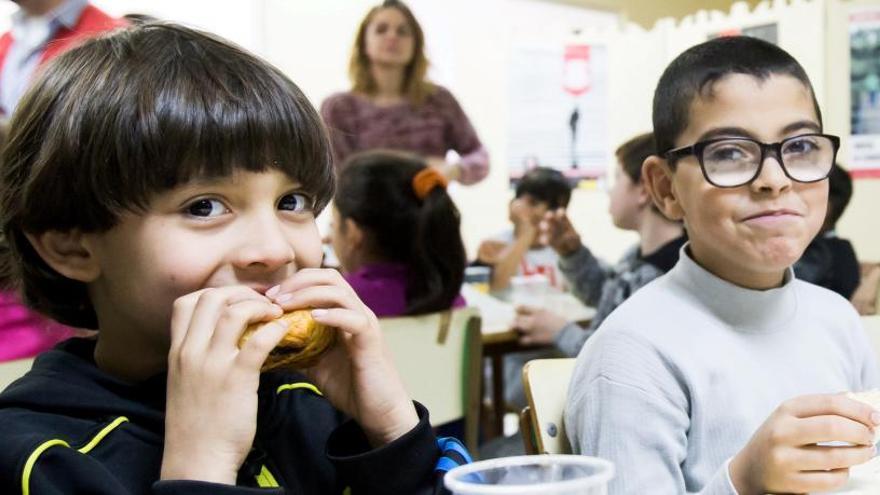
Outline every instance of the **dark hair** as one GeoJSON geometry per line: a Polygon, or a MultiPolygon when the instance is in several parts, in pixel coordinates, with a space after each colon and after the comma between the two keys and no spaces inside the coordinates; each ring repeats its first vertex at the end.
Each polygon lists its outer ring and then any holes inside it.
{"type": "Polygon", "coordinates": [[[355,39],[349,63],[349,74],[352,84],[352,91],[372,95],[376,93],[377,86],[370,68],[371,63],[366,53],[366,33],[369,26],[376,14],[383,9],[392,8],[400,12],[406,19],[412,30],[414,42],[413,57],[405,69],[402,90],[403,95],[413,104],[420,105],[435,91],[436,86],[429,82],[427,76],[428,68],[430,64],[426,55],[424,34],[420,24],[412,12],[406,4],[398,0],[386,0],[370,9],[361,22],[356,33],[355,39]]]}
{"type": "Polygon", "coordinates": [[[838,221],[843,214],[851,199],[853,192],[853,185],[851,177],[848,171],[835,162],[829,175],[829,186],[828,209],[825,222],[822,229],[824,231],[834,229],[838,221]]]}
{"type": "Polygon", "coordinates": [[[12,252],[2,263],[21,282],[25,301],[33,308],[71,326],[95,328],[98,323],[84,284],[67,278],[54,271],[37,255],[24,233],[39,234],[50,230],[100,232],[113,228],[123,212],[144,213],[152,196],[198,177],[227,177],[237,170],[259,172],[275,168],[287,174],[314,198],[316,212],[321,210],[332,196],[334,181],[329,142],[319,116],[296,85],[274,67],[226,41],[206,33],[167,23],[152,23],[125,29],[88,41],[53,60],[34,82],[13,117],[0,180],[0,219],[12,252]]]}
{"type": "Polygon", "coordinates": [[[634,137],[619,146],[615,152],[615,154],[621,165],[623,170],[634,184],[641,183],[641,173],[642,165],[648,157],[656,154],[656,148],[653,133],[645,133],[634,137]]]}
{"type": "Polygon", "coordinates": [[[797,79],[810,91],[816,115],[821,127],[822,117],[811,83],[803,68],[790,54],[773,44],[759,39],[745,36],[737,36],[712,39],[690,48],[674,59],[664,71],[656,88],[653,101],[653,122],[657,153],[661,156],[675,147],[675,142],[688,126],[690,106],[696,98],[711,94],[712,85],[730,74],[745,74],[763,81],[774,75],[786,75],[797,79]]]}
{"type": "Polygon", "coordinates": [[[544,167],[538,167],[527,171],[516,185],[515,197],[519,198],[527,194],[539,201],[547,204],[549,209],[553,210],[567,207],[570,200],[572,187],[563,174],[557,170],[544,167]]]}
{"type": "Polygon", "coordinates": [[[343,219],[350,218],[366,232],[369,245],[375,254],[385,259],[405,263],[408,273],[406,315],[416,315],[450,309],[461,288],[467,260],[460,230],[460,216],[458,210],[444,187],[438,186],[431,189],[423,200],[418,198],[413,188],[413,180],[416,174],[426,169],[425,161],[415,155],[384,150],[375,150],[351,155],[339,175],[339,184],[335,205],[343,219]]]}

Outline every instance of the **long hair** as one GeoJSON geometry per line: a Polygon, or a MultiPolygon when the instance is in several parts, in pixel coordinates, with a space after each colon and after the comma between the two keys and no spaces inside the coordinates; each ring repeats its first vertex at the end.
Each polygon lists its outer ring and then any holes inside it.
{"type": "Polygon", "coordinates": [[[424,33],[419,23],[409,8],[402,2],[395,0],[388,0],[372,8],[363,19],[358,29],[349,64],[349,74],[353,91],[369,95],[375,94],[377,87],[370,69],[371,63],[366,53],[366,32],[375,15],[382,9],[394,8],[404,15],[412,30],[414,41],[413,58],[404,70],[403,94],[413,105],[420,105],[433,93],[435,86],[427,80],[427,74],[429,62],[425,53],[424,33]]]}
{"type": "Polygon", "coordinates": [[[421,200],[413,190],[413,178],[426,167],[424,161],[417,156],[399,152],[377,150],[352,155],[340,173],[335,204],[343,220],[350,218],[366,233],[368,246],[382,258],[405,264],[408,272],[405,315],[416,315],[451,309],[463,282],[467,258],[460,230],[460,215],[444,186],[433,187],[421,200]]]}

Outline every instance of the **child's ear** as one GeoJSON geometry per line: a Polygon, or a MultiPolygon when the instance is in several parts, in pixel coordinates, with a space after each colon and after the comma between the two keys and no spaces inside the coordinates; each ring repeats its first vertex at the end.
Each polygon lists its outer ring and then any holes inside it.
{"type": "Polygon", "coordinates": [[[360,248],[364,242],[365,235],[363,230],[352,218],[346,218],[341,221],[344,222],[343,232],[345,232],[345,240],[350,248],[360,248]]]}
{"type": "Polygon", "coordinates": [[[644,188],[659,210],[668,218],[672,220],[683,220],[684,214],[673,187],[673,181],[674,173],[665,159],[652,155],[643,162],[641,174],[644,188]]]}
{"type": "Polygon", "coordinates": [[[100,273],[100,267],[89,244],[85,235],[80,230],[62,231],[51,230],[38,234],[26,234],[29,241],[40,257],[53,269],[60,274],[68,278],[86,283],[94,281],[100,273]]]}

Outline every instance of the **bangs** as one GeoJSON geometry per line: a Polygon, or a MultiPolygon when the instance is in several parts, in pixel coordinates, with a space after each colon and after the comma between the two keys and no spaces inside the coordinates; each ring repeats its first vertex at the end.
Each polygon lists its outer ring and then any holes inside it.
{"type": "MultiPolygon", "coordinates": [[[[76,228],[99,231],[111,228],[123,211],[144,212],[153,196],[196,178],[230,177],[237,170],[259,172],[271,169],[282,171],[312,196],[318,213],[333,196],[334,176],[329,142],[320,117],[296,85],[271,65],[242,50],[212,36],[168,24],[149,24],[87,42],[56,59],[35,83],[30,95],[51,102],[34,113],[44,121],[32,129],[55,132],[49,139],[55,145],[44,147],[33,163],[32,188],[25,192],[25,202],[52,195],[54,202],[70,202],[47,209],[27,207],[22,210],[52,212],[51,218],[39,215],[24,221],[29,230],[76,228]]],[[[34,139],[38,136],[21,136],[17,139],[34,139]]]]}

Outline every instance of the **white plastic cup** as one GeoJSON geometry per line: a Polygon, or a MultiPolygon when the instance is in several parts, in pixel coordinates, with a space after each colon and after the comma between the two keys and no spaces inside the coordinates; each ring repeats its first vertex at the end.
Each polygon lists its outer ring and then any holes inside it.
{"type": "Polygon", "coordinates": [[[614,466],[610,461],[593,457],[574,455],[533,455],[508,457],[487,460],[457,467],[449,471],[445,477],[445,486],[455,495],[606,495],[608,484],[614,475],[614,466]]]}
{"type": "Polygon", "coordinates": [[[522,306],[543,307],[551,288],[549,279],[545,276],[541,274],[515,276],[511,278],[511,302],[516,306],[522,306]]]}

